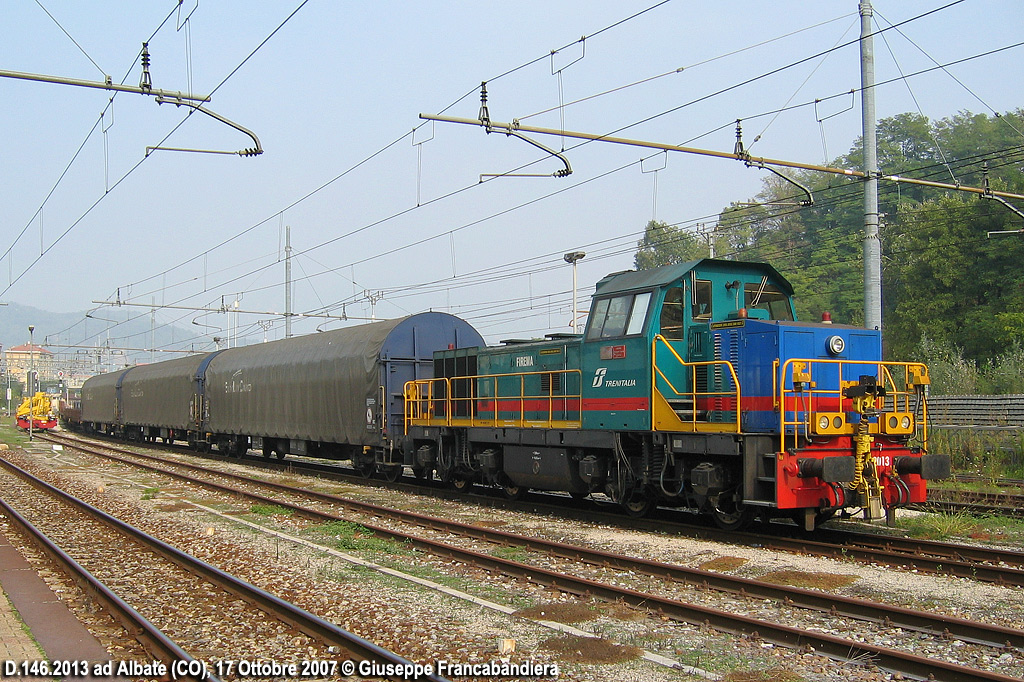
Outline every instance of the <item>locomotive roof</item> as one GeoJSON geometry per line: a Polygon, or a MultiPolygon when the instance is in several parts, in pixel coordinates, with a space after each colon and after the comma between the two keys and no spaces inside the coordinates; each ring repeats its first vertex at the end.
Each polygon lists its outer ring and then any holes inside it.
{"type": "Polygon", "coordinates": [[[766,275],[775,282],[788,294],[794,293],[791,284],[773,267],[766,263],[705,258],[661,267],[636,271],[632,270],[609,274],[597,283],[595,295],[601,295],[634,290],[639,290],[668,285],[695,270],[699,271],[708,266],[712,266],[715,271],[720,272],[748,273],[760,276],[766,275]]]}

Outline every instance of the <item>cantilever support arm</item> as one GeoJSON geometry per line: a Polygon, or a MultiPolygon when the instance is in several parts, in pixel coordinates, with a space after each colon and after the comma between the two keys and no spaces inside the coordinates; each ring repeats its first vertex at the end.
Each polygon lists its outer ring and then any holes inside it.
{"type": "Polygon", "coordinates": [[[795,204],[804,207],[809,207],[814,205],[814,199],[810,189],[792,178],[791,178],[774,168],[759,160],[749,159],[744,162],[749,167],[755,167],[770,171],[782,179],[798,188],[806,195],[806,199],[801,200],[795,204]]]}
{"type": "Polygon", "coordinates": [[[251,131],[236,123],[212,111],[205,108],[200,104],[175,98],[156,97],[157,104],[172,103],[178,106],[186,106],[203,113],[227,125],[248,135],[254,142],[254,147],[231,152],[231,151],[178,148],[164,147],[146,147],[146,153],[147,157],[154,150],[182,151],[208,153],[229,154],[249,157],[260,155],[264,151],[257,136],[251,131]]]}
{"type": "MultiPolygon", "coordinates": [[[[492,174],[481,174],[481,183],[485,177],[565,177],[573,173],[570,163],[563,153],[550,148],[535,140],[531,139],[511,128],[499,130],[506,135],[518,138],[546,152],[562,161],[565,167],[549,174],[516,174],[512,173],[492,174]]],[[[493,132],[489,126],[485,126],[488,133],[493,132]]]]}
{"type": "MultiPolygon", "coordinates": [[[[721,158],[735,159],[747,161],[746,155],[661,143],[616,137],[606,134],[595,134],[559,129],[544,128],[514,124],[427,114],[420,113],[419,119],[487,127],[502,132],[509,129],[535,134],[559,136],[591,141],[686,153],[721,158]]],[[[866,173],[862,171],[823,166],[762,157],[752,157],[751,160],[771,166],[796,168],[855,178],[866,178],[866,173]]],[[[883,174],[876,177],[882,180],[981,194],[986,193],[985,189],[883,174]]],[[[1024,195],[992,190],[991,195],[1011,199],[1024,199],[1024,195]]]]}
{"type": "MultiPolygon", "coordinates": [[[[1024,218],[1024,213],[1019,209],[1002,198],[989,193],[981,194],[982,198],[998,201],[1008,209],[1022,218],[1024,218]]],[[[1024,228],[1017,230],[988,231],[986,236],[990,238],[994,235],[1016,234],[1020,234],[1024,233],[1024,228]]]]}

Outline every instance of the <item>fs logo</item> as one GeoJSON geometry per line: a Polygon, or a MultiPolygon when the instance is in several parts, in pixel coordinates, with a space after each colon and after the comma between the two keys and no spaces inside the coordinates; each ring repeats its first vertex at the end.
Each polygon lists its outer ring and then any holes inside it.
{"type": "Polygon", "coordinates": [[[597,388],[603,387],[607,388],[634,387],[638,386],[636,378],[624,379],[612,379],[606,380],[607,368],[597,368],[594,377],[592,387],[597,388]]]}

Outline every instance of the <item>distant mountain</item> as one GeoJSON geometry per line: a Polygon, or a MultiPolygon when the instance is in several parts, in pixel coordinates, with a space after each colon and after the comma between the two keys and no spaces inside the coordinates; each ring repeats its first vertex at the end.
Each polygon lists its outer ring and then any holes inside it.
{"type": "Polygon", "coordinates": [[[213,349],[212,342],[208,337],[199,337],[194,330],[166,325],[158,321],[154,334],[149,311],[144,309],[132,313],[105,309],[88,318],[85,312],[56,313],[9,301],[6,306],[0,306],[0,344],[5,348],[26,344],[30,341],[29,325],[34,325],[33,341],[90,374],[120,366],[169,359],[180,355],[160,352],[150,353],[149,348],[192,348],[205,351],[213,349]]]}

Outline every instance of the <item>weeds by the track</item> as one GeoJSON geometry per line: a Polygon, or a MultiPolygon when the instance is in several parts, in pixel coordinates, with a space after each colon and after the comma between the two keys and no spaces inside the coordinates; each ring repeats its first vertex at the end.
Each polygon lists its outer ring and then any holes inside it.
{"type": "Polygon", "coordinates": [[[1016,543],[1024,542],[1024,520],[998,516],[977,516],[964,512],[943,512],[939,513],[928,513],[900,518],[896,526],[914,537],[932,540],[946,540],[955,538],[1016,543]]]}

